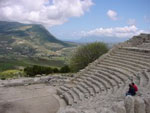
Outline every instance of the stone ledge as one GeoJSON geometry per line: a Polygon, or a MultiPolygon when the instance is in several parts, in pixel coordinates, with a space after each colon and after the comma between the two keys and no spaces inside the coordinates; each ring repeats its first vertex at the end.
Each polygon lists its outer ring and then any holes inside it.
{"type": "Polygon", "coordinates": [[[150,49],[146,49],[135,47],[122,47],[122,49],[130,50],[135,51],[144,52],[149,53],[150,51],[150,49]]]}

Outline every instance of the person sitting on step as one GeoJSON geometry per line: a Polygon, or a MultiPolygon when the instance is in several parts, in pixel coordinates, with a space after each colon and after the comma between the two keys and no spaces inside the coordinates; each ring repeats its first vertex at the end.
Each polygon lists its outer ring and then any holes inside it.
{"type": "Polygon", "coordinates": [[[133,88],[134,87],[136,93],[138,90],[138,89],[137,85],[133,82],[132,83],[133,88]]]}
{"type": "Polygon", "coordinates": [[[134,96],[136,93],[134,88],[131,83],[130,85],[129,83],[129,89],[127,93],[126,92],[126,96],[129,95],[134,96]]]}

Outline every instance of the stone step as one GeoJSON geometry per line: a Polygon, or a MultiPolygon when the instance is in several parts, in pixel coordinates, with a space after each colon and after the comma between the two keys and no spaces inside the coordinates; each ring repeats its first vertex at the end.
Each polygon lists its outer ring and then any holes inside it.
{"type": "Polygon", "coordinates": [[[86,89],[87,89],[90,95],[90,96],[94,96],[94,92],[92,88],[87,85],[86,83],[82,82],[79,84],[84,87],[86,89]]]}
{"type": "Polygon", "coordinates": [[[126,50],[121,49],[117,51],[112,52],[114,53],[117,54],[115,53],[122,54],[126,54],[132,56],[136,55],[135,56],[135,57],[139,57],[147,59],[149,59],[150,57],[148,53],[137,52],[126,50]]]}
{"type": "Polygon", "coordinates": [[[104,61],[107,62],[112,62],[119,65],[130,69],[136,72],[137,71],[138,71],[142,68],[137,67],[136,64],[135,64],[131,62],[119,59],[116,58],[116,59],[111,56],[112,57],[110,57],[106,60],[104,61]]]}
{"type": "Polygon", "coordinates": [[[120,84],[120,86],[118,90],[116,92],[117,97],[118,96],[122,96],[124,98],[126,94],[127,90],[128,92],[129,86],[129,84],[132,82],[130,80],[126,80],[125,83],[126,84],[120,84]]]}
{"type": "Polygon", "coordinates": [[[69,89],[68,88],[64,86],[60,86],[60,89],[64,91],[68,91],[69,89]]]}
{"type": "Polygon", "coordinates": [[[97,72],[97,69],[96,71],[94,65],[93,67],[92,67],[87,71],[83,74],[86,75],[93,76],[95,72],[97,72]]]}
{"type": "Polygon", "coordinates": [[[84,88],[87,88],[91,96],[94,96],[95,94],[94,92],[95,90],[96,85],[95,87],[92,83],[88,83],[85,76],[80,76],[80,80],[79,78],[80,82],[79,83],[82,83],[81,85],[83,86],[83,84],[84,83],[84,88]]]}
{"type": "Polygon", "coordinates": [[[70,87],[68,87],[64,85],[65,86],[61,86],[57,89],[57,93],[60,95],[63,95],[64,93],[69,91],[70,89],[70,87]]]}
{"type": "Polygon", "coordinates": [[[147,81],[145,75],[141,72],[138,73],[138,77],[137,80],[139,77],[140,81],[139,86],[142,87],[144,87],[146,85],[147,81]]]}
{"type": "Polygon", "coordinates": [[[101,87],[103,87],[105,92],[105,89],[107,93],[109,92],[107,92],[111,87],[112,86],[108,85],[108,83],[101,78],[95,75],[94,75],[92,76],[91,77],[91,78],[99,82],[104,86],[101,87]]]}
{"type": "Polygon", "coordinates": [[[123,47],[120,49],[123,49],[131,51],[139,52],[146,53],[150,53],[150,49],[144,48],[132,47],[123,47]]]}
{"type": "Polygon", "coordinates": [[[107,75],[103,75],[105,74],[101,72],[98,72],[94,75],[96,75],[100,78],[101,78],[105,81],[107,82],[107,85],[108,83],[113,92],[116,90],[114,90],[114,86],[115,86],[119,85],[112,79],[108,78],[108,76],[107,75]]]}
{"type": "Polygon", "coordinates": [[[98,88],[95,84],[94,85],[91,79],[89,78],[88,77],[85,81],[85,83],[89,85],[94,91],[94,95],[100,92],[99,86],[98,88]]]}
{"type": "Polygon", "coordinates": [[[94,67],[94,70],[93,68],[89,70],[89,73],[100,73],[104,75],[109,79],[114,81],[113,85],[118,85],[120,81],[120,79],[119,79],[115,76],[114,75],[114,74],[109,73],[106,71],[102,70],[97,67],[94,67]]]}
{"type": "Polygon", "coordinates": [[[64,92],[65,91],[59,88],[57,90],[57,94],[61,96],[61,94],[62,96],[64,92]]]}
{"type": "Polygon", "coordinates": [[[113,53],[113,55],[127,58],[131,59],[135,59],[141,61],[145,63],[150,62],[149,59],[150,57],[146,57],[145,59],[144,55],[135,54],[131,53],[127,53],[115,51],[117,52],[113,53]]]}
{"type": "Polygon", "coordinates": [[[95,83],[95,85],[96,83],[99,88],[100,90],[100,93],[107,94],[107,89],[105,88],[108,88],[103,85],[105,84],[96,79],[95,78],[94,76],[87,78],[89,79],[93,79],[93,80],[95,83]]]}
{"type": "MultiPolygon", "coordinates": [[[[88,80],[92,82],[92,83],[97,81],[98,82],[100,87],[104,87],[104,84],[100,84],[102,83],[98,81],[97,80],[95,77],[99,77],[100,76],[96,75],[97,71],[94,72],[94,73],[90,71],[89,73],[85,73],[84,76],[87,78],[85,79],[90,79],[88,80]],[[93,74],[90,74],[91,73],[93,74]],[[93,80],[94,80],[94,81],[93,82],[93,80]]],[[[96,83],[95,85],[97,85],[96,83]]],[[[103,79],[102,78],[102,80],[103,80],[103,79]]]]}
{"type": "Polygon", "coordinates": [[[89,79],[89,77],[85,75],[81,76],[81,77],[84,81],[82,82],[84,82],[90,87],[94,90],[95,93],[99,93],[100,91],[100,89],[97,85],[97,83],[96,85],[92,79],[89,79]]]}
{"type": "Polygon", "coordinates": [[[76,83],[77,85],[80,81],[81,82],[85,80],[81,79],[81,77],[77,77],[76,79],[77,83],[76,83]]]}
{"type": "Polygon", "coordinates": [[[74,92],[78,95],[79,99],[82,100],[84,99],[84,95],[78,88],[74,87],[75,88],[72,88],[74,92]]]}
{"type": "Polygon", "coordinates": [[[146,84],[145,82],[144,86],[149,87],[150,85],[150,74],[146,71],[148,70],[143,70],[142,75],[143,73],[143,75],[146,80],[146,84]]]}
{"type": "Polygon", "coordinates": [[[141,83],[140,78],[138,75],[138,73],[136,77],[133,77],[133,82],[138,85],[140,85],[140,81],[141,83]]]}
{"type": "Polygon", "coordinates": [[[108,60],[106,61],[105,59],[105,61],[100,63],[100,64],[113,67],[120,68],[121,69],[129,72],[132,73],[133,76],[135,76],[135,73],[138,72],[134,70],[134,72],[130,67],[132,66],[125,65],[121,63],[115,62],[108,60]]]}
{"type": "Polygon", "coordinates": [[[86,89],[82,86],[81,85],[77,85],[76,88],[80,90],[84,95],[85,99],[86,98],[90,97],[90,95],[87,89],[86,89]]]}
{"type": "Polygon", "coordinates": [[[129,86],[127,85],[130,85],[126,83],[125,85],[121,85],[119,89],[115,92],[115,96],[116,94],[119,98],[120,97],[124,98],[126,94],[126,92],[127,92],[129,88],[128,89],[129,86]]]}
{"type": "Polygon", "coordinates": [[[121,80],[122,78],[122,82],[123,81],[130,78],[131,76],[133,74],[128,71],[118,68],[110,66],[102,65],[103,64],[99,64],[96,66],[103,70],[106,70],[111,73],[117,76],[118,74],[118,78],[119,76],[121,80]],[[120,77],[120,75],[121,75],[121,76],[120,77]]]}
{"type": "Polygon", "coordinates": [[[88,76],[91,76],[87,74],[83,74],[88,77],[89,81],[90,81],[94,84],[99,87],[100,91],[103,91],[103,86],[102,88],[103,85],[101,83],[90,77],[88,76]]]}
{"type": "Polygon", "coordinates": [[[68,92],[64,93],[63,97],[67,104],[68,105],[72,105],[73,103],[73,99],[71,95],[69,94],[71,93],[66,93],[68,92]]]}
{"type": "Polygon", "coordinates": [[[114,81],[113,84],[115,87],[117,84],[117,87],[120,83],[121,85],[121,80],[116,76],[115,75],[108,72],[104,70],[99,70],[98,73],[100,73],[106,76],[107,77],[109,77],[107,78],[114,81]]]}
{"type": "Polygon", "coordinates": [[[79,98],[78,95],[72,90],[74,89],[70,89],[67,93],[68,93],[72,96],[74,104],[75,102],[76,104],[79,100],[79,98]]]}
{"type": "Polygon", "coordinates": [[[108,82],[111,87],[112,87],[116,85],[118,85],[113,81],[115,80],[111,79],[106,75],[104,74],[107,74],[100,71],[99,70],[96,74],[95,72],[95,76],[97,76],[101,78],[107,82],[107,84],[108,82]]]}
{"type": "MultiPolygon", "coordinates": [[[[118,77],[120,77],[121,77],[122,81],[130,80],[131,81],[135,80],[137,79],[133,79],[137,77],[137,76],[138,75],[134,74],[136,76],[132,76],[134,75],[125,70],[123,70],[120,68],[110,66],[106,66],[101,64],[98,64],[97,68],[98,66],[101,70],[101,68],[108,71],[111,71],[112,75],[113,73],[117,73],[116,76],[118,73],[118,77]],[[120,76],[120,75],[121,75],[122,76],[120,76]]],[[[138,79],[137,83],[140,82],[138,79]]],[[[124,83],[125,83],[125,82],[124,81],[124,83]]]]}
{"type": "Polygon", "coordinates": [[[112,69],[111,67],[106,67],[108,68],[102,67],[96,67],[99,68],[101,70],[106,72],[112,76],[114,76],[116,79],[118,83],[119,84],[121,83],[119,82],[124,83],[126,82],[124,81],[128,79],[128,77],[127,76],[123,74],[113,70],[112,69]],[[117,80],[117,79],[118,79],[119,80],[117,80]]]}
{"type": "Polygon", "coordinates": [[[110,64],[112,65],[109,64],[105,65],[101,64],[99,64],[99,67],[102,67],[103,69],[103,67],[108,69],[109,70],[114,70],[116,74],[116,72],[119,74],[123,75],[123,76],[127,78],[123,78],[126,80],[124,81],[128,80],[133,81],[135,77],[137,77],[136,73],[132,74],[132,73],[126,70],[124,70],[116,66],[117,67],[113,67],[116,65],[110,64]],[[106,65],[110,65],[111,66],[108,66],[106,65]]]}
{"type": "Polygon", "coordinates": [[[126,61],[129,65],[129,62],[131,66],[132,65],[138,67],[142,69],[147,69],[150,65],[150,63],[148,63],[138,60],[134,59],[130,59],[126,57],[122,57],[116,56],[115,55],[110,57],[118,60],[121,61],[125,62],[123,61],[126,61]]]}

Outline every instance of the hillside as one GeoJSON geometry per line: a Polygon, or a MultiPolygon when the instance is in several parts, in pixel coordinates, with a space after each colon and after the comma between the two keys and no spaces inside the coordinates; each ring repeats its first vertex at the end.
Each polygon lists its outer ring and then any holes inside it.
{"type": "Polygon", "coordinates": [[[40,65],[44,63],[44,65],[60,66],[64,64],[66,62],[62,59],[68,54],[68,51],[71,51],[73,46],[77,45],[68,42],[64,42],[54,37],[44,26],[35,24],[24,24],[16,22],[12,22],[0,21],[0,66],[5,69],[14,67],[15,65],[24,66],[32,64],[40,64],[40,65]],[[59,60],[56,59],[61,59],[59,64],[59,60]],[[60,57],[62,58],[57,58],[60,57]],[[6,68],[5,66],[6,64],[6,68]]]}
{"type": "Polygon", "coordinates": [[[69,45],[69,44],[64,42],[57,39],[51,34],[41,25],[27,24],[23,24],[15,22],[7,22],[1,21],[0,24],[0,53],[3,54],[11,54],[21,55],[36,56],[40,56],[44,55],[48,56],[51,55],[55,55],[55,51],[65,47],[68,47],[69,45]]]}

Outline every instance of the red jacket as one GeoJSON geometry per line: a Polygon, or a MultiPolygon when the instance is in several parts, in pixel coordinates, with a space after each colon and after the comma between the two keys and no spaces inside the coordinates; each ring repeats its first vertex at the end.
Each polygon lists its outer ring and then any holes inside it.
{"type": "Polygon", "coordinates": [[[133,86],[136,92],[138,91],[138,87],[134,84],[133,86]]]}

